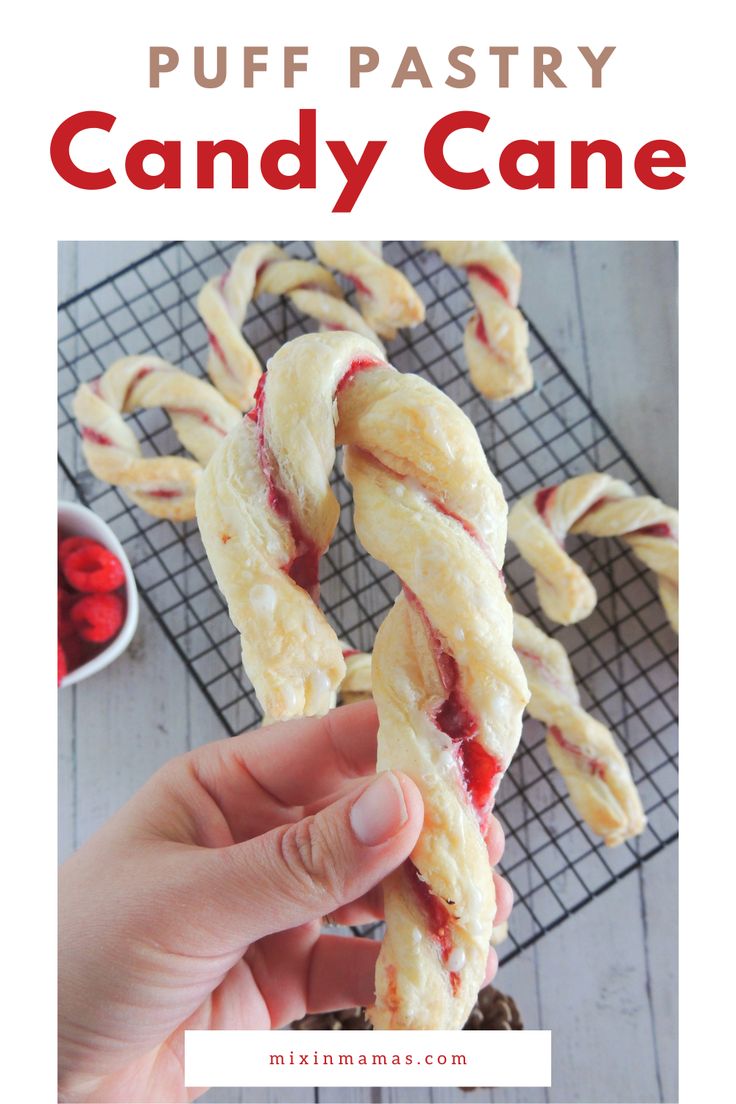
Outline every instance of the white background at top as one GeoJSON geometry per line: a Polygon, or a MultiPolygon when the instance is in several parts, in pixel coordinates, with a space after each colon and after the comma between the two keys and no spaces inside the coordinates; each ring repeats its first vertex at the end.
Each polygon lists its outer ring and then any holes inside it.
{"type": "MultiPolygon", "coordinates": [[[[452,237],[579,238],[610,237],[677,238],[674,226],[689,201],[690,178],[698,172],[699,135],[693,124],[696,109],[671,23],[673,6],[656,1],[645,4],[536,3],[428,5],[424,2],[310,5],[287,0],[244,8],[220,0],[203,7],[166,1],[146,6],[144,21],[131,16],[131,7],[105,17],[107,26],[92,50],[87,35],[70,34],[68,5],[52,11],[47,31],[65,48],[51,57],[54,94],[43,103],[40,118],[48,139],[62,119],[83,109],[105,110],[119,117],[112,134],[93,133],[77,140],[86,167],[111,167],[120,183],[106,191],[82,193],[57,178],[41,142],[43,185],[52,202],[58,237],[90,237],[109,238],[111,209],[121,211],[118,233],[134,225],[136,238],[179,238],[183,218],[190,237],[231,237],[236,223],[244,237],[280,238],[318,236],[423,238],[429,212],[453,224],[452,237]],[[318,191],[276,191],[258,180],[261,150],[275,138],[296,138],[299,107],[318,108],[318,191]],[[423,161],[423,142],[432,123],[450,111],[481,110],[492,117],[485,135],[469,132],[454,137],[447,149],[460,169],[484,165],[494,183],[478,191],[453,191],[432,178],[423,161]],[[515,138],[554,139],[558,145],[560,187],[552,191],[513,192],[498,180],[497,159],[502,146],[515,138]],[[618,142],[626,154],[623,191],[569,191],[566,155],[570,140],[602,138],[618,142]],[[123,169],[125,150],[143,137],[182,141],[185,188],[144,192],[127,183],[123,169]],[[195,140],[241,140],[251,151],[251,185],[247,191],[194,192],[195,140]],[[343,139],[357,152],[370,138],[389,141],[353,215],[330,216],[343,178],[323,142],[343,139]],[[690,163],[684,184],[669,192],[653,192],[639,184],[633,173],[633,154],[646,140],[668,138],[683,145],[690,163]],[[220,89],[202,89],[193,78],[193,45],[205,46],[211,70],[215,46],[228,46],[232,76],[220,89]],[[532,87],[532,45],[552,45],[562,50],[564,89],[532,87]],[[461,90],[446,87],[448,49],[461,44],[474,47],[478,76],[473,87],[461,90]],[[406,45],[418,45],[435,87],[423,90],[416,81],[392,90],[391,81],[406,45]],[[383,61],[358,90],[348,88],[349,45],[377,47],[383,61]],[[273,70],[256,75],[256,88],[245,90],[239,77],[243,45],[270,45],[273,70]],[[162,75],[160,89],[148,88],[148,46],[171,45],[181,54],[177,71],[162,75]],[[282,88],[280,52],[284,45],[309,45],[309,72],[295,75],[295,89],[282,88]],[[618,47],[604,69],[602,89],[590,89],[590,69],[577,52],[578,45],[618,47]],[[498,89],[498,61],[488,56],[488,45],[519,45],[519,56],[511,59],[511,88],[498,89]]],[[[84,0],[73,6],[99,26],[101,8],[84,0]]]]}

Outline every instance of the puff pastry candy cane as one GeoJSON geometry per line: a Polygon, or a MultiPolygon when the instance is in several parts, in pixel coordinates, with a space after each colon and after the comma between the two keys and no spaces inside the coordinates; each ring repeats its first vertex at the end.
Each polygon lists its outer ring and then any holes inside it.
{"type": "Polygon", "coordinates": [[[361,313],[370,327],[383,338],[393,341],[399,328],[416,326],[425,318],[424,303],[402,272],[382,260],[382,242],[330,241],[316,241],[314,246],[317,257],[326,266],[342,273],[354,284],[361,313]]]}
{"type": "Polygon", "coordinates": [[[343,656],[345,663],[346,672],[339,688],[338,699],[341,704],[350,704],[356,701],[365,700],[372,697],[372,686],[371,669],[372,659],[371,655],[343,645],[343,656]]]}
{"type": "Polygon", "coordinates": [[[213,383],[231,402],[246,411],[252,407],[254,393],[261,374],[261,366],[255,353],[243,336],[242,329],[251,301],[262,294],[287,295],[300,311],[318,320],[323,328],[358,332],[380,344],[376,335],[357,311],[344,301],[342,290],[330,272],[316,262],[293,258],[273,243],[252,243],[238,253],[229,271],[222,276],[210,279],[202,288],[197,299],[198,310],[208,330],[209,344],[207,371],[213,383]]]}
{"type": "Polygon", "coordinates": [[[499,485],[491,473],[472,424],[453,402],[422,378],[397,372],[383,361],[377,347],[355,334],[308,334],[285,345],[270,361],[254,414],[234,430],[212,458],[197,493],[198,520],[208,555],[242,638],[244,663],[266,712],[274,718],[325,712],[346,671],[341,645],[314,602],[319,556],[329,543],[339,510],[328,481],[337,444],[346,444],[345,467],[354,492],[356,532],[366,549],[397,572],[405,587],[380,630],[373,658],[373,685],[380,719],[379,768],[405,769],[420,787],[425,803],[425,827],[412,857],[385,887],[388,933],[377,968],[377,1002],[371,1013],[375,1026],[398,1028],[462,1028],[482,981],[495,908],[492,879],[483,834],[496,788],[517,745],[527,691],[522,668],[512,649],[512,617],[500,573],[506,539],[506,508],[499,485]]]}
{"type": "Polygon", "coordinates": [[[74,398],[73,409],[82,435],[84,455],[90,469],[97,478],[120,487],[142,508],[156,517],[183,520],[195,517],[194,491],[204,464],[240,418],[238,411],[207,383],[184,372],[157,356],[128,356],[115,361],[98,379],[80,386],[74,398]],[[164,407],[180,441],[196,459],[174,456],[144,457],[133,431],[122,416],[136,409],[164,407]]]}
{"type": "Polygon", "coordinates": [[[518,308],[522,269],[504,242],[484,241],[471,242],[429,241],[424,243],[425,247],[438,252],[447,264],[465,269],[469,282],[469,290],[477,309],[469,318],[464,332],[464,348],[472,381],[481,393],[495,400],[508,399],[525,393],[533,387],[533,375],[528,356],[528,329],[526,321],[518,308]]]}
{"type": "Polygon", "coordinates": [[[542,608],[551,619],[563,624],[574,623],[588,616],[596,605],[596,590],[581,568],[569,557],[564,548],[564,540],[568,532],[604,537],[617,536],[626,542],[643,562],[657,574],[660,597],[672,627],[678,630],[678,581],[679,577],[678,512],[652,496],[636,496],[629,484],[600,473],[589,473],[526,495],[514,505],[509,516],[509,537],[517,546],[523,558],[533,567],[542,608]]]}
{"type": "Polygon", "coordinates": [[[525,671],[531,695],[527,709],[530,715],[547,726],[546,745],[552,760],[566,782],[573,805],[593,831],[602,837],[608,846],[615,846],[644,831],[646,820],[639,795],[625,759],[607,728],[582,709],[570,662],[564,647],[546,634],[525,617],[514,613],[514,647],[525,671]]]}

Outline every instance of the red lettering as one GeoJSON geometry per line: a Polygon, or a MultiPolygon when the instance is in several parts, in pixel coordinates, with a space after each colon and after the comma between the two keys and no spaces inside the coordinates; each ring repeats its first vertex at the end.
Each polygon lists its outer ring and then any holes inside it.
{"type": "Polygon", "coordinates": [[[452,188],[463,190],[477,189],[486,186],[491,182],[484,169],[469,172],[456,170],[448,164],[444,152],[445,143],[451,135],[460,130],[471,129],[483,132],[491,118],[483,113],[468,110],[450,113],[437,121],[432,127],[427,135],[424,146],[424,155],[425,161],[432,175],[442,183],[452,188]]]}
{"type": "Polygon", "coordinates": [[[680,146],[673,142],[666,140],[654,140],[643,145],[636,155],[634,165],[636,174],[641,183],[654,190],[665,190],[673,188],[680,184],[684,179],[684,175],[677,172],[672,172],[665,176],[659,176],[653,170],[657,168],[665,168],[680,169],[686,167],[685,155],[680,146]]]}
{"type": "Polygon", "coordinates": [[[52,163],[56,171],[67,183],[84,190],[97,190],[107,188],[117,183],[113,174],[109,169],[96,172],[82,170],[71,159],[70,148],[73,139],[84,130],[97,129],[110,132],[116,120],[116,116],[100,111],[84,111],[71,116],[61,123],[51,139],[50,152],[52,163]]]}
{"type": "Polygon", "coordinates": [[[605,187],[618,189],[622,187],[622,151],[616,143],[605,140],[598,140],[590,143],[583,141],[572,141],[571,146],[571,188],[588,188],[588,166],[590,155],[598,153],[604,157],[605,165],[605,187]]]}
{"type": "Polygon", "coordinates": [[[379,158],[387,142],[374,140],[367,143],[357,163],[346,143],[342,141],[330,141],[326,143],[346,179],[346,183],[333,209],[333,213],[346,213],[351,212],[379,158]]]}
{"type": "Polygon", "coordinates": [[[551,141],[534,141],[523,139],[509,143],[502,151],[499,160],[499,171],[505,183],[516,190],[526,190],[536,187],[543,189],[553,189],[555,184],[555,144],[551,141]],[[536,159],[537,167],[531,174],[523,174],[518,167],[518,160],[525,155],[531,155],[536,159]]]}
{"type": "Polygon", "coordinates": [[[144,190],[154,190],[161,187],[177,189],[181,187],[181,155],[180,142],[149,140],[138,141],[128,151],[125,162],[126,174],[133,185],[144,190]],[[145,159],[151,155],[161,156],[164,164],[158,173],[148,173],[144,166],[145,159]]]}
{"type": "Polygon", "coordinates": [[[231,188],[236,189],[248,189],[248,150],[240,143],[233,140],[224,140],[219,142],[203,141],[197,143],[197,188],[210,189],[214,188],[214,160],[218,155],[223,154],[229,156],[231,163],[231,188]]]}
{"type": "Polygon", "coordinates": [[[279,190],[286,190],[298,187],[313,190],[316,186],[316,111],[312,109],[299,110],[299,141],[283,139],[272,142],[264,150],[261,159],[261,172],[266,183],[279,190]],[[280,158],[288,154],[293,154],[300,163],[294,174],[284,174],[279,167],[280,158]]]}

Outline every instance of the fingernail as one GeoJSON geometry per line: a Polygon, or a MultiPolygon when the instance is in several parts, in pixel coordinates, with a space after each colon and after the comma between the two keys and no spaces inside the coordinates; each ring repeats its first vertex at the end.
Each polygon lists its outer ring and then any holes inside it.
{"type": "Polygon", "coordinates": [[[402,790],[396,776],[391,772],[384,772],[360,795],[350,810],[350,820],[353,831],[359,842],[368,846],[374,846],[384,842],[393,837],[408,820],[408,814],[402,790]]]}

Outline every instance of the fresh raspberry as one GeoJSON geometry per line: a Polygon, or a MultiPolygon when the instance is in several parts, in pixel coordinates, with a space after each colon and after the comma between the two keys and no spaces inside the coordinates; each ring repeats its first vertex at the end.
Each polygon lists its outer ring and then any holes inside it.
{"type": "Polygon", "coordinates": [[[63,679],[66,675],[68,671],[66,657],[61,642],[58,642],[58,677],[57,686],[60,686],[63,679]]]}
{"type": "Polygon", "coordinates": [[[70,621],[71,629],[70,634],[61,641],[66,660],[67,671],[72,672],[89,661],[96,653],[96,645],[89,643],[81,638],[78,634],[77,628],[70,621]]]}
{"type": "Polygon", "coordinates": [[[123,568],[117,557],[107,549],[93,542],[70,552],[61,562],[62,573],[69,584],[78,591],[97,594],[111,592],[123,586],[125,579],[123,568]]]}
{"type": "Polygon", "coordinates": [[[77,601],[71,610],[71,619],[82,639],[94,643],[103,643],[115,636],[121,627],[124,619],[124,606],[120,597],[113,594],[92,594],[77,601]]]}
{"type": "Polygon", "coordinates": [[[90,538],[77,536],[68,537],[60,541],[58,549],[58,557],[59,563],[63,563],[67,556],[83,547],[92,546],[103,547],[90,538]]]}
{"type": "Polygon", "coordinates": [[[71,635],[76,633],[75,627],[72,623],[70,617],[71,609],[78,596],[64,587],[58,586],[58,636],[60,640],[65,640],[71,635]]]}
{"type": "Polygon", "coordinates": [[[77,596],[65,587],[60,584],[57,589],[58,595],[58,615],[60,620],[67,614],[70,607],[77,596]]]}

